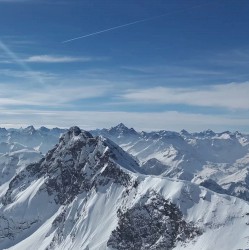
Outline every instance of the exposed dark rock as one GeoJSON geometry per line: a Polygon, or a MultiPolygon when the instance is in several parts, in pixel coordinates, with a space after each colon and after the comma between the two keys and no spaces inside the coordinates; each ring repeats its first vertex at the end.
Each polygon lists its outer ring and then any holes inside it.
{"type": "Polygon", "coordinates": [[[125,211],[118,209],[118,219],[119,217],[118,227],[113,231],[107,244],[114,249],[121,250],[132,249],[130,250],[161,249],[172,249],[178,241],[185,241],[193,238],[201,233],[200,230],[184,220],[181,211],[176,206],[153,191],[152,191],[146,195],[131,208],[125,211]]]}
{"type": "Polygon", "coordinates": [[[222,194],[228,194],[228,191],[224,189],[218,184],[213,180],[211,179],[208,179],[204,180],[204,181],[200,183],[200,187],[201,186],[205,187],[215,192],[222,194]]]}

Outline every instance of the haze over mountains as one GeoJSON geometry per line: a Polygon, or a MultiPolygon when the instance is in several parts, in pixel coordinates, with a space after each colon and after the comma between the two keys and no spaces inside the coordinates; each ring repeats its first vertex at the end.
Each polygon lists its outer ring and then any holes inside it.
{"type": "Polygon", "coordinates": [[[192,250],[225,249],[248,249],[249,225],[249,136],[237,132],[233,133],[229,132],[217,133],[209,130],[198,133],[189,133],[183,129],[180,133],[170,131],[138,132],[131,128],[127,128],[123,123],[115,127],[87,132],[75,127],[66,130],[28,127],[24,129],[0,129],[0,163],[1,177],[0,195],[2,201],[0,207],[0,249],[137,249],[185,249],[192,250]]]}

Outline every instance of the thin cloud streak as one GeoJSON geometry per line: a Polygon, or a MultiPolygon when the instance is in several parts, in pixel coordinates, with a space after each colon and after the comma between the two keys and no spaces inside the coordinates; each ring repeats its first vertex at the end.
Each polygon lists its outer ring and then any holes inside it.
{"type": "Polygon", "coordinates": [[[79,57],[61,56],[43,55],[34,55],[36,56],[32,56],[26,59],[21,60],[24,62],[31,63],[64,63],[81,62],[89,62],[91,61],[100,60],[100,58],[86,57],[79,57]]]}
{"type": "MultiPolygon", "coordinates": [[[[4,69],[0,69],[0,74],[3,76],[5,76],[13,78],[21,78],[23,82],[23,80],[28,81],[26,80],[31,81],[33,82],[34,78],[33,79],[34,75],[37,77],[42,79],[43,80],[55,80],[57,76],[58,75],[49,72],[37,71],[32,71],[32,74],[29,72],[21,70],[4,69]]],[[[14,83],[13,81],[9,83],[14,83]]],[[[0,84],[1,86],[1,82],[0,84]]]]}

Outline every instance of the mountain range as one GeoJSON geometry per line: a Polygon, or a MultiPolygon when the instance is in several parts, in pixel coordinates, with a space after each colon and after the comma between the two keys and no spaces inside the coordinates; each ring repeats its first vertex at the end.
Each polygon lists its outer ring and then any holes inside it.
{"type": "Polygon", "coordinates": [[[149,249],[200,250],[216,249],[233,250],[249,248],[249,180],[248,173],[249,151],[249,136],[237,132],[233,133],[229,132],[217,133],[209,130],[198,133],[189,133],[184,130],[179,133],[170,131],[138,132],[131,128],[127,128],[123,123],[109,129],[99,129],[88,132],[76,127],[68,129],[48,129],[44,127],[36,130],[33,126],[23,129],[0,129],[0,195],[1,199],[0,210],[0,249],[25,250],[38,249],[42,250],[57,249],[101,249],[149,249]]]}
{"type": "Polygon", "coordinates": [[[111,139],[127,152],[137,158],[144,173],[150,175],[165,176],[176,179],[180,179],[190,181],[206,187],[216,192],[230,194],[249,201],[249,135],[239,133],[226,131],[221,133],[216,133],[210,130],[208,130],[198,133],[190,133],[183,129],[180,133],[169,131],[143,132],[138,133],[132,128],[128,128],[122,123],[117,126],[109,129],[105,129],[90,131],[95,135],[101,135],[111,139]]]}

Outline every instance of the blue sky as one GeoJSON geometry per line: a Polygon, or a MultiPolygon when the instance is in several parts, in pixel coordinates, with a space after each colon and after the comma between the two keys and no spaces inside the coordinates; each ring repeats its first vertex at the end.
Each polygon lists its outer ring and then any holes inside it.
{"type": "Polygon", "coordinates": [[[67,127],[77,125],[85,129],[101,127],[109,127],[121,122],[140,130],[156,130],[161,129],[198,131],[208,129],[219,131],[227,130],[249,132],[249,31],[249,2],[245,0],[178,0],[172,1],[164,0],[16,0],[0,0],[0,118],[2,127],[18,127],[32,124],[37,127],[43,125],[51,127],[67,127]],[[135,22],[140,20],[144,21],[64,43],[64,41],[135,22]]]}

